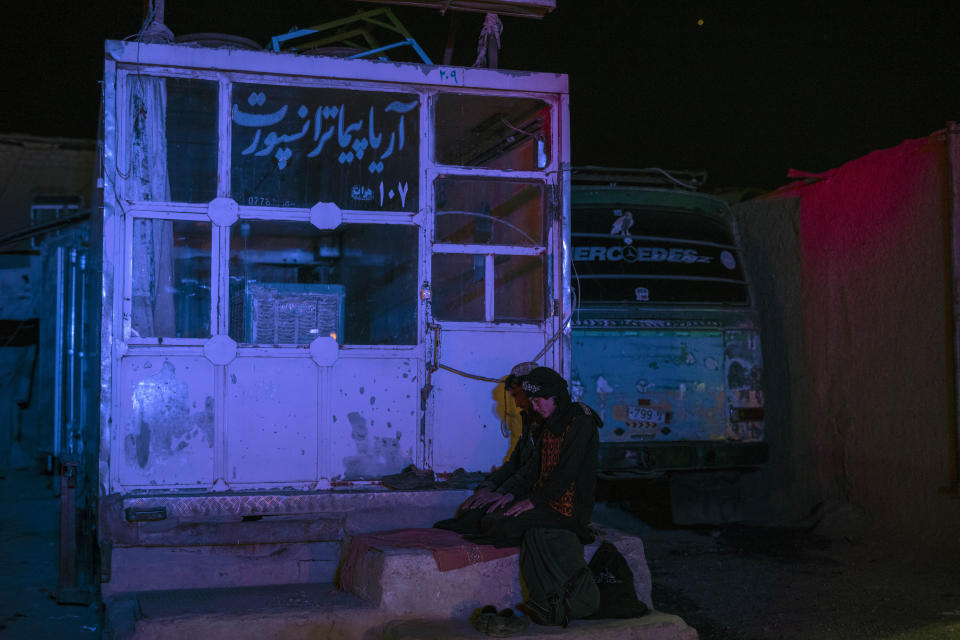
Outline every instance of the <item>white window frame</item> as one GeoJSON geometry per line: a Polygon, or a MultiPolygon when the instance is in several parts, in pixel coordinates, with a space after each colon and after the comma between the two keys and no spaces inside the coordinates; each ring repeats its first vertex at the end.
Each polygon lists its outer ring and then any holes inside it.
{"type": "MultiPolygon", "coordinates": [[[[484,329],[496,327],[494,258],[498,255],[547,256],[560,231],[559,214],[551,201],[552,190],[560,188],[561,160],[560,118],[564,94],[415,84],[406,82],[382,83],[373,80],[359,81],[347,78],[321,78],[210,69],[193,69],[162,65],[139,65],[120,62],[117,66],[116,116],[120,141],[127,139],[127,83],[138,74],[154,77],[185,78],[218,82],[217,197],[231,198],[232,85],[242,83],[416,94],[420,100],[420,133],[419,202],[417,212],[343,210],[343,224],[411,224],[420,228],[419,280],[428,286],[432,279],[431,256],[442,253],[481,255],[485,256],[484,317],[481,322],[434,321],[427,306],[418,303],[418,349],[423,348],[427,324],[484,329]],[[549,156],[545,168],[533,171],[443,165],[435,162],[435,112],[437,95],[450,94],[540,99],[550,110],[549,156]],[[546,237],[537,246],[434,243],[435,181],[441,176],[535,182],[542,184],[546,237]]],[[[200,348],[207,339],[139,338],[132,337],[130,323],[132,264],[132,217],[172,220],[210,221],[206,203],[127,201],[123,198],[125,178],[118,173],[117,196],[124,218],[123,344],[138,348],[200,348]]],[[[211,335],[228,335],[229,315],[226,311],[229,300],[229,229],[212,223],[213,235],[211,249],[211,335]]],[[[238,203],[239,220],[309,221],[309,208],[255,206],[238,203]]],[[[562,294],[562,284],[549,260],[544,266],[545,315],[534,323],[509,323],[520,328],[525,324],[541,328],[550,323],[553,304],[562,294]]],[[[382,351],[411,350],[411,345],[343,345],[344,349],[382,351]]],[[[285,347],[239,346],[241,353],[269,353],[278,355],[285,347]]],[[[120,143],[117,152],[118,167],[128,166],[128,150],[120,143]]]]}
{"type": "MultiPolygon", "coordinates": [[[[510,170],[440,164],[435,158],[436,139],[431,139],[429,165],[425,171],[430,199],[426,202],[432,227],[436,216],[434,184],[441,178],[477,178],[540,183],[542,190],[542,221],[545,231],[543,242],[530,246],[431,242],[432,254],[457,254],[480,255],[485,256],[484,283],[484,318],[480,321],[459,321],[434,319],[440,326],[463,329],[474,328],[496,328],[494,260],[497,255],[525,256],[548,255],[548,249],[560,228],[552,223],[556,218],[550,200],[551,190],[557,188],[560,162],[559,132],[561,100],[554,94],[501,91],[492,92],[473,89],[435,91],[431,97],[429,112],[435,123],[437,97],[441,94],[455,93],[462,95],[490,96],[542,100],[550,109],[550,136],[547,165],[539,170],[510,170]]],[[[531,325],[542,327],[550,321],[552,303],[560,294],[559,285],[552,276],[551,266],[548,262],[544,267],[543,292],[546,306],[543,317],[532,323],[508,322],[515,326],[531,325]]],[[[430,132],[434,135],[435,129],[431,126],[430,132]]]]}

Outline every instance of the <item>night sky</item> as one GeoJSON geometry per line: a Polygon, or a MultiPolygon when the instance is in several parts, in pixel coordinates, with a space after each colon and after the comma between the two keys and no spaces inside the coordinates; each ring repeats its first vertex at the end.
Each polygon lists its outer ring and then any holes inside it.
{"type": "MultiPolygon", "coordinates": [[[[558,8],[541,21],[505,17],[500,67],[569,73],[574,164],[708,170],[708,187],[775,187],[787,182],[786,170],[823,171],[874,150],[928,134],[960,117],[959,3],[949,1],[860,3],[818,0],[814,2],[645,0],[557,0],[558,8]]],[[[142,0],[97,1],[5,3],[1,29],[5,80],[0,110],[0,133],[89,138],[96,137],[103,39],[132,37],[142,25],[142,0]]],[[[376,5],[339,1],[166,0],[166,23],[176,35],[200,32],[230,33],[265,44],[271,36],[324,22],[376,5]]],[[[451,17],[434,10],[393,7],[394,12],[435,61],[440,61],[451,17]]],[[[461,12],[454,65],[471,65],[483,15],[461,12]]]]}

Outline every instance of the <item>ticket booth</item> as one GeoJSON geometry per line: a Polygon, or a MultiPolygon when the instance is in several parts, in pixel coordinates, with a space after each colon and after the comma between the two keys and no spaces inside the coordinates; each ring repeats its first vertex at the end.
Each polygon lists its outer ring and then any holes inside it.
{"type": "Polygon", "coordinates": [[[508,446],[501,429],[504,399],[495,382],[516,363],[532,359],[564,371],[562,321],[569,310],[563,254],[569,150],[566,76],[561,75],[315,57],[294,54],[113,41],[106,43],[102,122],[102,284],[100,493],[135,505],[152,497],[174,504],[209,504],[210,496],[289,496],[377,486],[380,478],[412,465],[437,472],[488,470],[502,461],[508,446]]]}

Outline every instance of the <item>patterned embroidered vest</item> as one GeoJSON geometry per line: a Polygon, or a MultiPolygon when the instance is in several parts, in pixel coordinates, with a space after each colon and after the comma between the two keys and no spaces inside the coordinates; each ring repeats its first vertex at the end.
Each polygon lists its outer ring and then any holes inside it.
{"type": "MultiPolygon", "coordinates": [[[[543,429],[541,448],[541,459],[540,472],[534,488],[541,487],[556,467],[559,461],[561,448],[565,437],[570,428],[569,423],[561,436],[556,436],[548,429],[543,429]]],[[[573,499],[576,482],[572,482],[566,491],[555,501],[549,505],[554,510],[566,516],[572,516],[573,510],[573,499]]]]}

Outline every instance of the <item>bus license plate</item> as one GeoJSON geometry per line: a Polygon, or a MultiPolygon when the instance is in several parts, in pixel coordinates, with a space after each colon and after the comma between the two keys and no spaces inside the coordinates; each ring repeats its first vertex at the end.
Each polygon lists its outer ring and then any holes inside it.
{"type": "Polygon", "coordinates": [[[661,424],[665,422],[665,414],[663,411],[646,407],[628,407],[628,419],[633,422],[643,422],[661,424]]]}

